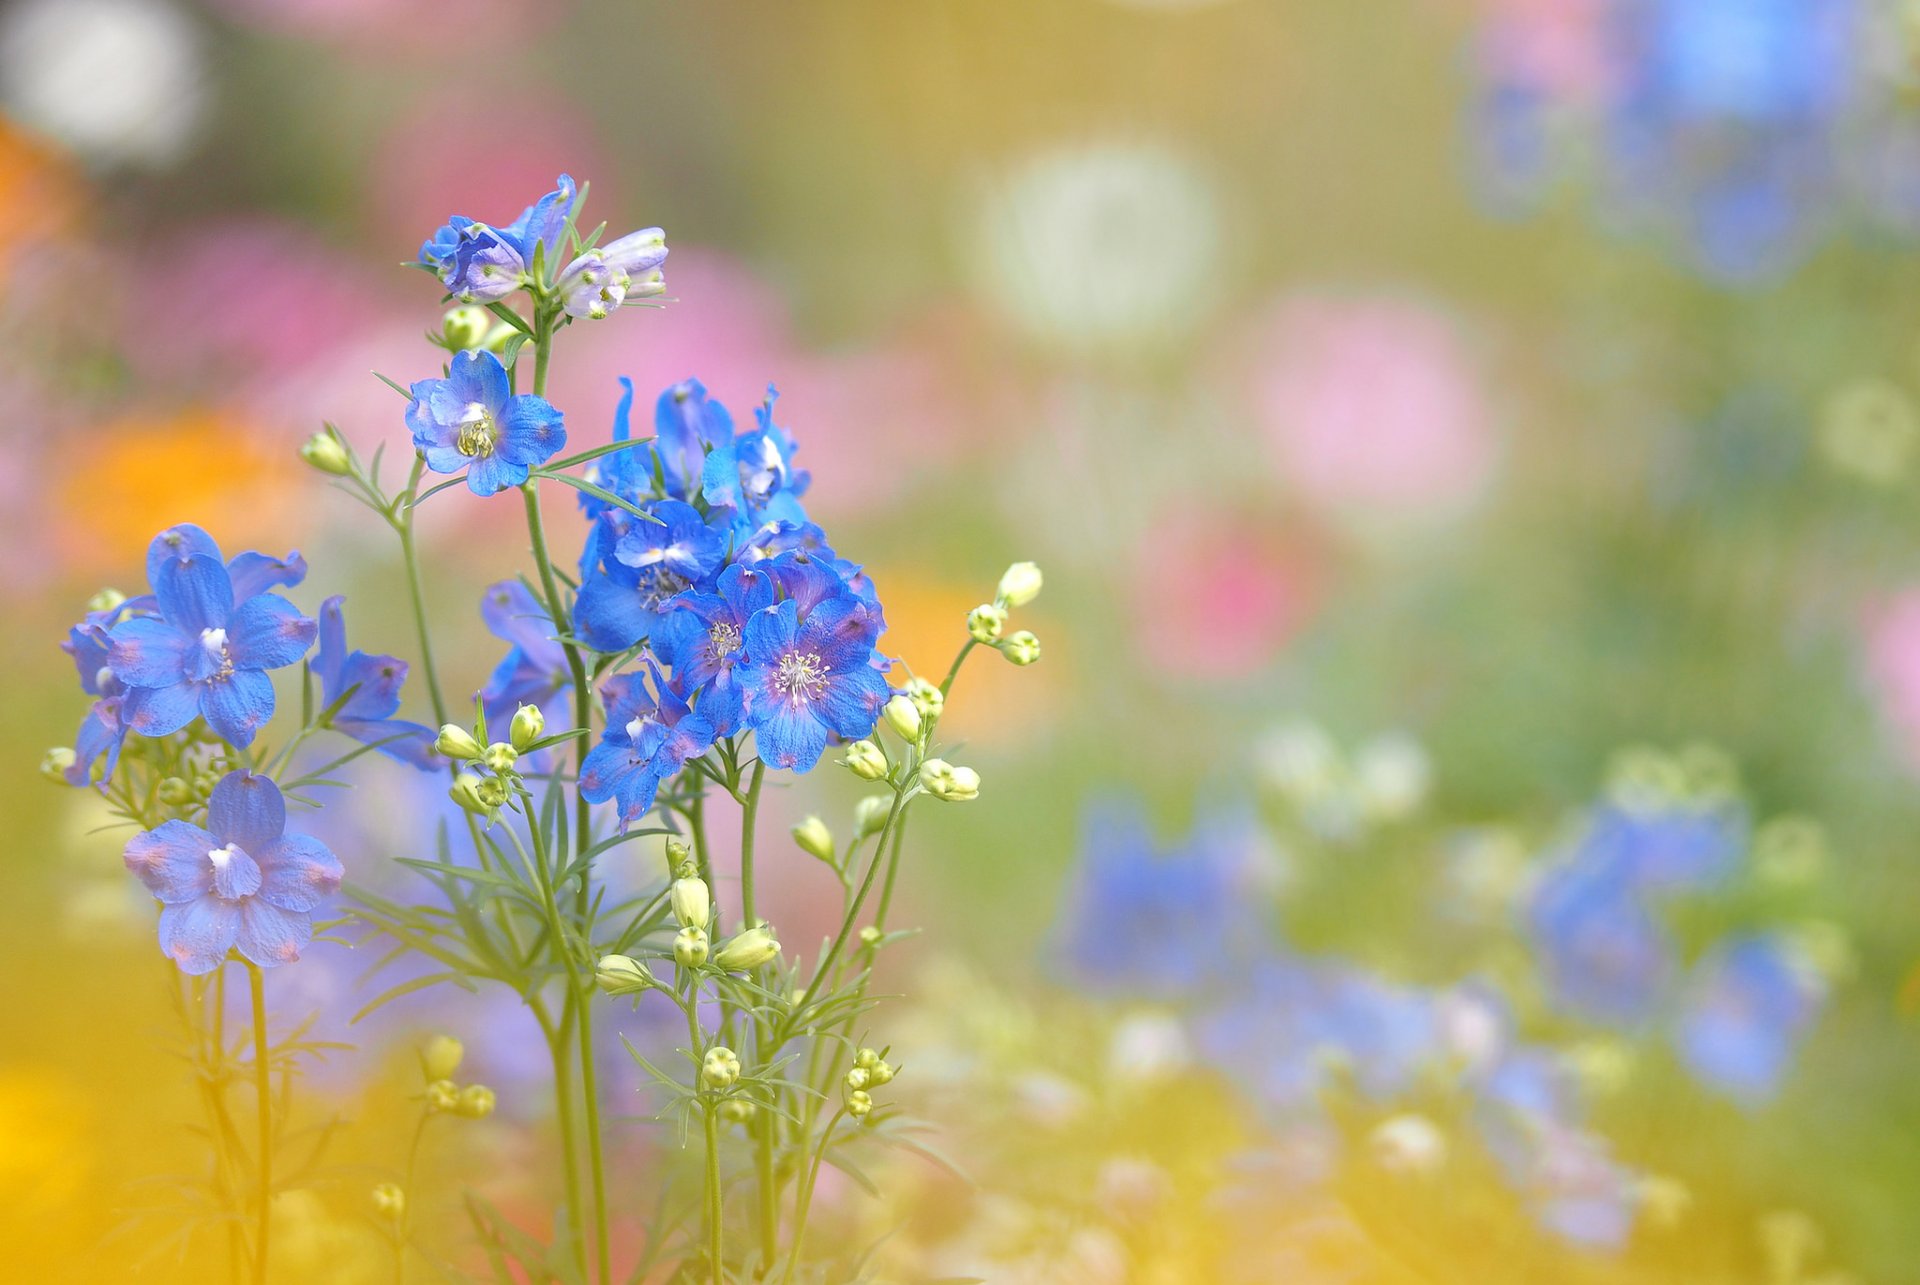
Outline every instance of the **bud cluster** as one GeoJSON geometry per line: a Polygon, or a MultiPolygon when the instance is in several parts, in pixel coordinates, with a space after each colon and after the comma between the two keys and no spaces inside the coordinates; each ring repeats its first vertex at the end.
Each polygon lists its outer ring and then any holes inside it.
{"type": "Polygon", "coordinates": [[[848,1113],[857,1119],[865,1119],[875,1107],[872,1091],[890,1083],[895,1075],[895,1071],[884,1058],[883,1053],[868,1047],[862,1047],[856,1053],[853,1066],[845,1074],[842,1081],[847,1093],[845,1106],[848,1113]]]}
{"type": "Polygon", "coordinates": [[[450,722],[441,728],[434,749],[448,758],[485,769],[486,775],[471,769],[458,772],[448,793],[462,808],[491,822],[512,798],[519,779],[516,763],[521,755],[539,747],[545,726],[543,713],[535,706],[522,704],[512,718],[508,740],[488,743],[484,715],[472,731],[450,722]]]}
{"type": "Polygon", "coordinates": [[[1029,630],[1018,630],[1008,635],[1005,630],[1010,609],[1026,605],[1034,600],[1042,590],[1043,578],[1040,569],[1033,562],[1020,562],[1009,567],[1000,580],[994,601],[974,608],[967,618],[968,632],[975,643],[996,648],[1011,663],[1021,666],[1031,665],[1040,658],[1041,651],[1038,637],[1029,630]]]}
{"type": "Polygon", "coordinates": [[[497,1103],[493,1089],[483,1084],[458,1085],[453,1079],[464,1058],[464,1046],[457,1039],[442,1035],[427,1042],[420,1050],[420,1063],[425,1084],[424,1097],[430,1111],[473,1119],[482,1119],[492,1114],[497,1103]]]}

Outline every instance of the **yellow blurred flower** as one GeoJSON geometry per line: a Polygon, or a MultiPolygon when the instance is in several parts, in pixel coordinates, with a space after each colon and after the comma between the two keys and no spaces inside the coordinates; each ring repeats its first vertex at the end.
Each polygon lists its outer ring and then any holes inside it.
{"type": "Polygon", "coordinates": [[[80,1092],[52,1070],[30,1067],[11,1067],[0,1071],[0,1137],[7,1141],[0,1148],[0,1207],[23,1224],[57,1215],[68,1209],[81,1191],[92,1164],[89,1136],[90,1112],[80,1092]]]}

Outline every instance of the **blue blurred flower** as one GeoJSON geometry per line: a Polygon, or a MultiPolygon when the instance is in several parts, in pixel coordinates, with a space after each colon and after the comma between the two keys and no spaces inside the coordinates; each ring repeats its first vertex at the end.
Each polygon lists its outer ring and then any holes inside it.
{"type": "Polygon", "coordinates": [[[335,595],[321,605],[318,624],[318,645],[311,669],[321,682],[323,707],[332,710],[330,728],[412,766],[429,770],[444,765],[433,749],[436,732],[424,726],[392,717],[401,705],[401,690],[408,672],[408,663],[391,656],[347,650],[342,604],[345,598],[335,595]]]}
{"type": "Polygon", "coordinates": [[[543,243],[549,247],[549,261],[557,250],[576,198],[574,181],[562,174],[555,189],[524,210],[514,222],[500,228],[456,214],[422,244],[417,260],[435,271],[450,294],[467,303],[498,301],[518,289],[535,261],[535,247],[543,243]]]}
{"type": "Polygon", "coordinates": [[[1596,1022],[1627,1029],[1641,1027],[1654,1017],[1674,969],[1673,951],[1664,931],[1635,894],[1629,870],[1619,863],[1596,864],[1574,860],[1544,876],[1528,909],[1529,926],[1554,996],[1576,1014],[1596,1022]]]}
{"type": "Polygon", "coordinates": [[[279,788],[270,778],[238,770],[222,778],[210,795],[206,828],[175,819],[134,837],[125,848],[125,862],[164,906],[158,923],[161,948],[188,974],[204,974],[219,968],[231,948],[262,968],[295,960],[312,935],[311,910],[340,886],[343,870],[331,851],[310,836],[285,834],[285,807],[279,788]]]}
{"type": "Polygon", "coordinates": [[[481,601],[481,614],[490,633],[511,645],[480,692],[486,724],[502,736],[515,711],[523,704],[539,707],[550,725],[564,725],[570,716],[564,714],[564,700],[572,685],[572,672],[548,611],[519,580],[507,580],[488,587],[481,601]]]}
{"type": "Polygon", "coordinates": [[[710,722],[674,693],[650,661],[644,674],[638,671],[612,678],[602,689],[607,703],[607,724],[602,739],[587,756],[580,778],[580,793],[594,804],[616,799],[622,829],[641,818],[653,804],[659,785],[714,743],[716,733],[710,722]]]}
{"type": "Polygon", "coordinates": [[[71,629],[61,648],[73,659],[82,689],[96,699],[76,734],[73,763],[64,771],[66,781],[77,786],[92,783],[95,762],[101,764],[98,784],[103,790],[115,771],[128,728],[121,714],[127,688],[113,673],[110,664],[110,630],[121,619],[134,613],[134,604],[125,602],[90,613],[71,629]]]}
{"type": "Polygon", "coordinates": [[[525,482],[531,467],[545,462],[566,444],[562,412],[534,394],[513,395],[505,369],[497,357],[486,351],[464,351],[453,355],[448,378],[415,381],[406,417],[415,444],[433,472],[454,473],[465,467],[467,484],[474,494],[485,496],[525,482]]]}
{"type": "Polygon", "coordinates": [[[1685,1065],[1704,1083],[1744,1104],[1756,1106],[1776,1097],[1801,1041],[1821,1006],[1822,992],[1785,942],[1769,937],[1742,937],[1721,943],[1694,969],[1673,1037],[1685,1065]]]}
{"type": "Polygon", "coordinates": [[[672,601],[673,609],[652,636],[652,648],[673,674],[676,687],[709,719],[718,735],[727,736],[738,730],[743,710],[743,693],[734,671],[743,660],[746,625],[753,615],[774,605],[776,590],[768,573],[735,563],[719,575],[715,593],[685,592],[672,601]]]}
{"type": "Polygon", "coordinates": [[[110,630],[109,664],[114,677],[129,689],[121,700],[120,717],[129,728],[149,736],[167,735],[202,715],[214,730],[237,747],[246,747],[274,712],[274,690],[266,671],[298,662],[314,641],[317,627],[288,601],[263,586],[296,583],[305,571],[296,554],[284,561],[246,553],[224,566],[212,538],[197,527],[180,526],[161,533],[149,547],[148,564],[157,615],[133,615],[110,630]]]}
{"type": "Polygon", "coordinates": [[[826,598],[806,612],[792,597],[749,618],[744,633],[744,657],[736,676],[745,697],[745,720],[754,731],[760,756],[773,766],[803,772],[814,767],[832,734],[851,741],[869,735],[891,690],[874,662],[875,644],[883,624],[878,613],[852,592],[843,592],[826,598]]]}

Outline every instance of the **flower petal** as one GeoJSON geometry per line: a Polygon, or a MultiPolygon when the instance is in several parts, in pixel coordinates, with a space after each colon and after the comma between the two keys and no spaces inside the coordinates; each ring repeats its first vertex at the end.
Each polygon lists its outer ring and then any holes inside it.
{"type": "Polygon", "coordinates": [[[235,602],[244,602],[274,588],[296,586],[304,580],[308,570],[306,562],[298,551],[291,552],[283,559],[275,559],[254,550],[237,554],[227,565],[235,602]]]}
{"type": "Polygon", "coordinates": [[[243,602],[233,614],[228,625],[228,652],[237,668],[263,670],[283,667],[301,659],[313,643],[317,632],[316,622],[303,616],[292,603],[276,594],[266,593],[243,602]]]}
{"type": "Polygon", "coordinates": [[[146,574],[150,584],[155,584],[163,564],[169,561],[185,561],[195,556],[204,555],[218,562],[222,557],[218,544],[204,529],[192,524],[180,524],[162,531],[150,543],[146,564],[146,574]]]}
{"type": "Polygon", "coordinates": [[[343,868],[332,852],[316,838],[302,834],[288,834],[271,841],[255,852],[264,876],[258,897],[284,910],[309,911],[339,889],[343,876],[343,868]]]}
{"type": "Polygon", "coordinates": [[[171,904],[189,902],[205,895],[212,887],[213,868],[207,853],[219,845],[208,831],[175,818],[129,839],[123,854],[124,864],[158,900],[171,904]]]}
{"type": "Polygon", "coordinates": [[[271,967],[297,960],[301,950],[312,938],[311,917],[305,912],[285,910],[256,897],[238,903],[239,923],[235,942],[240,954],[261,967],[271,967]]]}
{"type": "Polygon", "coordinates": [[[121,622],[111,631],[108,663],[116,678],[130,687],[166,687],[183,681],[190,653],[197,649],[194,640],[165,621],[155,617],[141,617],[121,622]]]}
{"type": "Polygon", "coordinates": [[[276,783],[270,777],[247,771],[235,771],[227,774],[214,787],[208,802],[208,829],[222,843],[233,843],[258,858],[258,854],[283,835],[286,817],[284,800],[276,783]]]}
{"type": "Polygon", "coordinates": [[[233,607],[233,590],[226,568],[216,559],[201,554],[184,561],[169,559],[162,562],[153,584],[164,618],[184,634],[197,635],[204,629],[225,627],[233,607]]]}
{"type": "Polygon", "coordinates": [[[250,745],[256,733],[272,716],[275,706],[274,690],[270,679],[258,670],[236,670],[224,678],[201,685],[200,708],[210,726],[234,745],[243,748],[250,745]]]}
{"type": "Polygon", "coordinates": [[[821,757],[828,739],[828,728],[816,718],[808,706],[780,699],[762,707],[755,715],[755,734],[758,753],[775,767],[801,772],[809,771],[821,757]]]}
{"type": "Polygon", "coordinates": [[[562,412],[540,397],[530,394],[523,394],[512,398],[500,420],[501,434],[497,450],[502,457],[517,464],[536,465],[543,463],[564,447],[567,439],[562,412]]]}
{"type": "Polygon", "coordinates": [[[166,906],[159,917],[159,940],[162,950],[173,958],[182,971],[192,975],[207,974],[219,968],[236,939],[240,923],[240,905],[208,895],[195,901],[166,906]]]}
{"type": "Polygon", "coordinates": [[[121,720],[134,731],[149,737],[163,736],[179,730],[194,720],[201,710],[201,689],[199,685],[181,682],[165,687],[131,688],[122,700],[121,720]]]}
{"type": "Polygon", "coordinates": [[[863,665],[830,678],[815,705],[816,715],[837,735],[850,740],[865,737],[873,730],[881,708],[891,695],[891,690],[879,671],[863,665]]]}
{"type": "Polygon", "coordinates": [[[450,365],[449,383],[453,392],[463,404],[479,403],[497,416],[507,404],[510,396],[510,384],[503,365],[495,354],[482,350],[465,350],[455,355],[450,365]]]}

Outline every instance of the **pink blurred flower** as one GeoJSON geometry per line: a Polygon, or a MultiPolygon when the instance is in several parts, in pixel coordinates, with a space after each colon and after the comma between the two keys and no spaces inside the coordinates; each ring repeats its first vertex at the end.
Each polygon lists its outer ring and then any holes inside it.
{"type": "Polygon", "coordinates": [[[1272,662],[1311,617],[1320,599],[1321,563],[1309,547],[1279,531],[1195,505],[1153,526],[1133,566],[1135,598],[1133,619],[1141,647],[1158,672],[1209,679],[1242,677],[1272,662]]]}
{"type": "Polygon", "coordinates": [[[1614,0],[1482,0],[1478,6],[1488,17],[1481,35],[1482,55],[1509,80],[1563,104],[1596,105],[1604,101],[1619,75],[1619,58],[1610,44],[1609,23],[1616,20],[1614,0]]]}
{"type": "Polygon", "coordinates": [[[1863,618],[1864,666],[1869,687],[1887,727],[1894,734],[1898,750],[1911,771],[1920,776],[1920,585],[1910,586],[1869,607],[1863,618]]]}
{"type": "Polygon", "coordinates": [[[1427,305],[1395,296],[1319,296],[1285,298],[1254,319],[1245,338],[1252,407],[1283,479],[1313,509],[1343,525],[1378,534],[1430,529],[1467,509],[1483,491],[1495,464],[1496,449],[1480,375],[1466,341],[1449,315],[1427,305]]]}
{"type": "MultiPolygon", "coordinates": [[[[447,39],[449,11],[437,0],[212,0],[213,5],[235,21],[296,36],[325,41],[359,52],[402,58],[441,47],[447,39]]],[[[531,33],[535,20],[563,7],[555,0],[463,0],[458,11],[460,44],[470,54],[477,48],[499,48],[522,41],[531,33]]]]}

